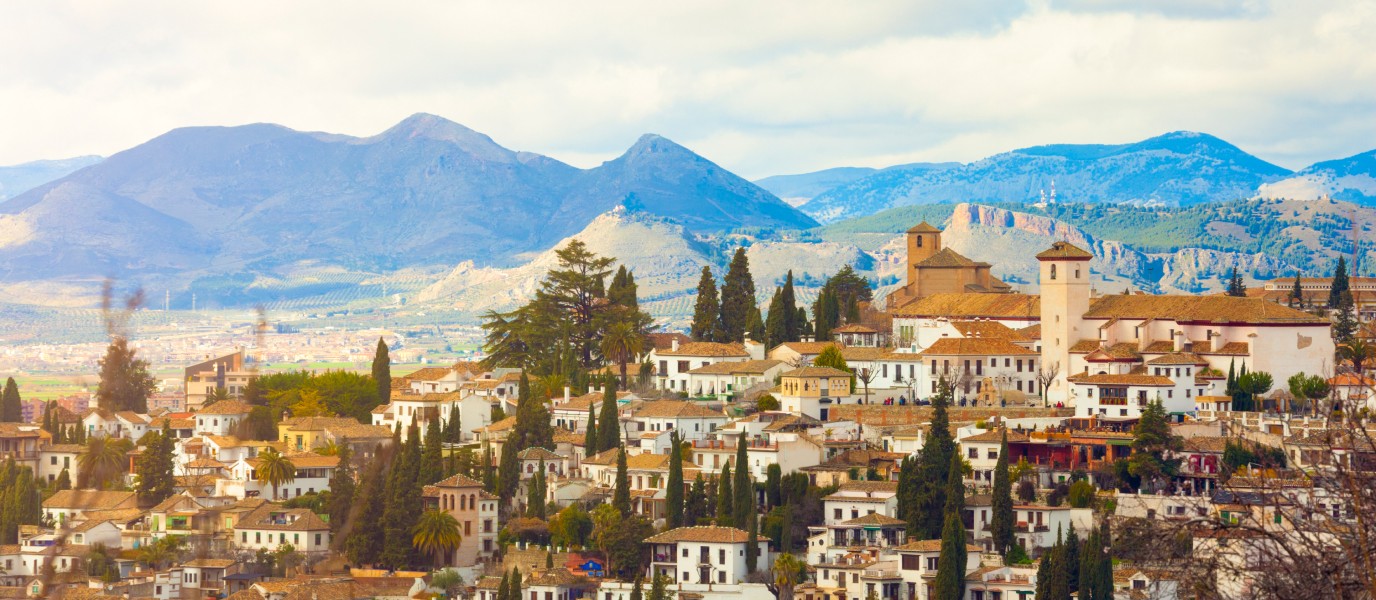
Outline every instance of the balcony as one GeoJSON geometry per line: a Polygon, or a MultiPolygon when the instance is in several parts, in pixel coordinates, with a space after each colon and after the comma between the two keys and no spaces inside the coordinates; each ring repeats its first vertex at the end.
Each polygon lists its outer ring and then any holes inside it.
{"type": "Polygon", "coordinates": [[[874,579],[901,579],[901,573],[897,570],[875,570],[867,569],[863,571],[862,577],[874,579]]]}
{"type": "Polygon", "coordinates": [[[5,451],[0,451],[0,460],[11,458],[18,460],[34,460],[40,457],[37,451],[27,450],[7,450],[5,451]]]}

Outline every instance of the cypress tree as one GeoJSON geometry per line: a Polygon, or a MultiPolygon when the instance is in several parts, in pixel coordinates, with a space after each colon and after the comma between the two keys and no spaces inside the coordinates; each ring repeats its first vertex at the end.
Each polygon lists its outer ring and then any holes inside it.
{"type": "Polygon", "coordinates": [[[1328,302],[1329,308],[1338,308],[1341,306],[1344,292],[1348,291],[1349,285],[1345,257],[1340,256],[1332,280],[1328,302]]]}
{"type": "Polygon", "coordinates": [[[960,516],[949,512],[944,519],[937,573],[933,582],[934,586],[931,597],[942,599],[958,599],[963,597],[965,572],[965,531],[960,516]]]}
{"type": "Polygon", "coordinates": [[[683,521],[683,526],[694,526],[698,524],[698,519],[707,516],[707,508],[706,487],[701,472],[699,472],[689,492],[685,503],[683,521]]]}
{"type": "Polygon", "coordinates": [[[588,421],[585,433],[585,458],[589,458],[598,453],[598,437],[595,411],[592,403],[589,404],[588,421]]]}
{"type": "Polygon", "coordinates": [[[636,577],[635,577],[632,591],[630,596],[630,600],[643,600],[642,574],[637,573],[636,577]]]}
{"type": "Polygon", "coordinates": [[[735,460],[733,487],[734,495],[733,514],[738,528],[745,524],[745,519],[753,514],[754,488],[750,472],[746,447],[747,441],[741,435],[735,460]]]}
{"type": "Polygon", "coordinates": [[[1080,559],[1077,582],[1081,600],[1099,600],[1095,594],[1094,583],[1097,576],[1098,568],[1097,558],[1099,554],[1098,531],[1092,529],[1080,559]]]}
{"type": "Polygon", "coordinates": [[[941,536],[944,528],[942,514],[946,503],[945,490],[951,458],[956,451],[949,427],[948,409],[952,394],[952,389],[949,383],[943,379],[938,386],[939,392],[933,399],[933,416],[920,461],[919,478],[921,488],[918,511],[920,515],[921,529],[915,533],[919,539],[936,539],[941,536]]]}
{"type": "Polygon", "coordinates": [[[804,307],[799,306],[796,312],[795,323],[798,323],[800,327],[800,339],[805,336],[810,336],[814,335],[814,330],[804,307]]]}
{"type": "Polygon", "coordinates": [[[724,527],[732,527],[735,522],[732,517],[734,501],[731,482],[732,474],[729,462],[723,467],[717,483],[718,491],[716,508],[718,525],[724,527]]]}
{"type": "Polygon", "coordinates": [[[347,437],[342,437],[338,446],[337,456],[338,462],[330,481],[330,496],[327,512],[329,518],[332,534],[337,534],[347,519],[355,500],[355,492],[354,471],[352,465],[352,450],[347,437]]]}
{"type": "Polygon", "coordinates": [[[1080,553],[1080,541],[1074,527],[1070,527],[1063,552],[1065,570],[1067,582],[1067,594],[1080,590],[1079,577],[1080,553]]]}
{"type": "MultiPolygon", "coordinates": [[[[960,535],[961,543],[957,545],[958,552],[957,564],[961,566],[962,581],[967,558],[967,549],[964,542],[965,536],[963,517],[965,506],[962,463],[959,453],[953,452],[951,456],[951,461],[945,493],[946,499],[944,510],[949,524],[949,517],[953,515],[961,526],[960,535]]],[[[947,533],[943,523],[943,537],[947,533]]]]}
{"type": "Polygon", "coordinates": [[[481,476],[484,490],[490,493],[496,493],[496,485],[493,468],[494,457],[489,443],[484,441],[484,453],[481,471],[481,476]]]}
{"type": "Polygon", "coordinates": [[[802,330],[801,323],[798,322],[792,271],[789,269],[781,294],[785,332],[786,337],[783,341],[798,341],[802,330]]]}
{"type": "Polygon", "coordinates": [[[1047,598],[1051,599],[1064,600],[1069,597],[1065,548],[1061,529],[1058,524],[1056,543],[1050,551],[1054,558],[1051,565],[1051,578],[1047,586],[1047,598]]]}
{"type": "Polygon", "coordinates": [[[15,381],[13,377],[9,377],[6,382],[3,394],[0,398],[0,422],[12,422],[17,423],[22,422],[22,401],[15,381]]]}
{"type": "Polygon", "coordinates": [[[751,340],[762,344],[766,342],[765,324],[758,306],[751,306],[747,309],[749,313],[749,318],[746,329],[748,335],[751,340]]]}
{"type": "Polygon", "coordinates": [[[1094,582],[1095,586],[1094,597],[1098,599],[1109,599],[1113,597],[1112,548],[1112,537],[1109,520],[1104,518],[1100,532],[1100,539],[1101,549],[1097,559],[1099,570],[1094,582]]]}
{"type": "Polygon", "coordinates": [[[497,595],[497,600],[513,600],[510,595],[509,576],[509,572],[503,571],[501,582],[499,584],[497,595]]]}
{"type": "Polygon", "coordinates": [[[391,379],[389,349],[383,339],[379,337],[374,359],[372,363],[372,377],[377,387],[378,395],[383,404],[390,403],[391,387],[391,379]]]}
{"type": "Polygon", "coordinates": [[[727,338],[720,325],[720,307],[717,295],[717,288],[709,267],[704,266],[701,271],[700,280],[697,289],[697,296],[694,315],[690,330],[690,335],[695,341],[718,342],[723,341],[727,338]]]}
{"type": "Polygon", "coordinates": [[[411,531],[420,502],[413,504],[408,501],[419,473],[419,432],[408,431],[407,440],[398,460],[393,465],[389,474],[383,516],[384,543],[381,561],[393,570],[408,568],[411,561],[413,550],[411,531]]]}
{"type": "Polygon", "coordinates": [[[440,431],[438,418],[429,418],[427,426],[424,448],[418,474],[420,485],[431,485],[443,479],[443,472],[444,468],[442,458],[443,443],[440,431]]]}
{"type": "MultiPolygon", "coordinates": [[[[44,406],[41,429],[50,433],[51,435],[53,432],[52,415],[52,407],[55,402],[49,401],[44,406]]],[[[60,443],[55,440],[54,443],[60,443]]]]}
{"type": "Polygon", "coordinates": [[[1289,297],[1291,307],[1298,305],[1303,305],[1303,292],[1301,284],[1301,273],[1297,271],[1295,279],[1289,297]]]}
{"type": "Polygon", "coordinates": [[[605,389],[601,409],[598,420],[598,447],[600,452],[619,447],[623,443],[619,426],[619,412],[616,397],[616,391],[615,376],[609,376],[604,381],[605,389]]]}
{"type": "Polygon", "coordinates": [[[781,466],[777,463],[771,463],[766,470],[765,496],[766,498],[766,511],[767,511],[781,504],[781,483],[782,475],[781,466]]]}
{"type": "Polygon", "coordinates": [[[174,474],[174,460],[175,444],[169,424],[165,420],[163,430],[148,434],[143,452],[137,461],[136,470],[138,496],[143,502],[156,504],[160,503],[172,495],[175,483],[174,474]]]}
{"type": "Polygon", "coordinates": [[[918,460],[912,456],[905,456],[899,464],[899,476],[896,495],[897,501],[897,517],[907,522],[906,531],[915,532],[920,530],[920,516],[917,509],[918,505],[917,497],[919,484],[917,477],[918,460]]]}
{"type": "MultiPolygon", "coordinates": [[[[746,331],[751,331],[752,321],[759,318],[758,310],[755,306],[755,286],[749,270],[749,263],[744,247],[737,247],[721,287],[720,316],[719,320],[726,342],[743,342],[746,331]]],[[[762,341],[752,330],[751,339],[755,341],[762,341]]]]}
{"type": "Polygon", "coordinates": [[[1006,556],[1015,540],[1013,530],[1015,523],[1008,458],[1007,432],[1004,428],[999,456],[993,477],[991,508],[991,532],[995,551],[1006,556]]]}
{"type": "Polygon", "coordinates": [[[758,535],[758,519],[752,502],[750,507],[747,510],[747,517],[748,521],[747,528],[746,569],[748,574],[753,574],[757,570],[759,554],[758,535]]]}
{"type": "Polygon", "coordinates": [[[782,289],[777,289],[771,300],[769,311],[765,324],[765,338],[762,342],[768,347],[773,347],[785,342],[789,341],[788,337],[787,322],[792,319],[784,315],[793,313],[784,307],[782,289]]]}
{"type": "Polygon", "coordinates": [[[386,490],[384,461],[379,458],[374,460],[359,492],[360,502],[354,525],[347,538],[347,556],[352,563],[373,565],[379,562],[385,537],[382,523],[385,507],[386,490]]]}
{"type": "Polygon", "coordinates": [[[1054,551],[1050,548],[1039,558],[1034,597],[1041,599],[1049,599],[1054,587],[1054,551]]]}
{"type": "Polygon", "coordinates": [[[501,457],[497,475],[498,495],[503,503],[509,507],[519,484],[520,467],[517,456],[518,452],[517,443],[510,438],[502,444],[501,457]]]}
{"type": "Polygon", "coordinates": [[[669,461],[669,470],[666,494],[666,503],[667,509],[666,522],[668,529],[673,529],[683,526],[684,506],[684,487],[681,450],[682,443],[679,433],[676,431],[671,434],[671,449],[669,461]]]}
{"type": "Polygon", "coordinates": [[[71,489],[71,479],[68,470],[64,468],[56,480],[54,490],[59,491],[71,489]]]}
{"type": "Polygon", "coordinates": [[[545,463],[543,457],[540,460],[539,467],[529,486],[527,501],[527,507],[526,516],[532,518],[544,520],[546,515],[545,504],[545,463]]]}
{"type": "Polygon", "coordinates": [[[793,548],[792,539],[793,519],[792,502],[784,506],[784,513],[782,518],[782,522],[780,542],[780,548],[782,553],[791,553],[793,548]]]}
{"type": "Polygon", "coordinates": [[[627,469],[627,452],[625,446],[620,446],[617,458],[617,470],[613,500],[613,506],[625,517],[632,514],[632,509],[629,491],[629,483],[627,469]]]}

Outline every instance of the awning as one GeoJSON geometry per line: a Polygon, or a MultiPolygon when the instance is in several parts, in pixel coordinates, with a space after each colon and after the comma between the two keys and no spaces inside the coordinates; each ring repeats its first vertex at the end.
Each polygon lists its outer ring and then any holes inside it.
{"type": "Polygon", "coordinates": [[[1133,440],[1119,439],[1110,439],[1106,441],[1107,445],[1122,446],[1131,446],[1133,440]]]}

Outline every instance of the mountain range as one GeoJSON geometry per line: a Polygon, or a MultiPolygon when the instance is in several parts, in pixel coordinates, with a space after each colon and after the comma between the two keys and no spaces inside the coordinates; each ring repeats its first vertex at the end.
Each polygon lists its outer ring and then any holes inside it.
{"type": "Polygon", "coordinates": [[[10,166],[0,166],[0,201],[4,200],[45,183],[61,178],[74,171],[101,161],[103,157],[91,155],[59,160],[41,160],[10,166]]]}
{"type": "Polygon", "coordinates": [[[829,223],[906,205],[971,202],[1040,202],[1055,189],[1058,202],[1128,202],[1144,204],[1183,205],[1252,197],[1260,185],[1280,181],[1292,172],[1261,160],[1214,136],[1191,132],[1174,132],[1128,145],[1050,145],[1019,149],[949,169],[895,169],[881,171],[822,192],[799,208],[821,221],[829,223]]]}
{"type": "Polygon", "coordinates": [[[272,124],[180,128],[0,203],[0,266],[19,278],[118,276],[266,269],[302,261],[325,261],[361,270],[384,271],[419,265],[450,265],[471,260],[483,265],[511,263],[518,254],[542,251],[588,225],[596,216],[620,205],[676,220],[692,231],[715,231],[739,227],[808,228],[817,223],[764,190],[661,136],[646,134],[618,158],[586,171],[535,153],[507,150],[485,135],[433,115],[417,114],[376,136],[364,138],[298,131],[272,124]]]}

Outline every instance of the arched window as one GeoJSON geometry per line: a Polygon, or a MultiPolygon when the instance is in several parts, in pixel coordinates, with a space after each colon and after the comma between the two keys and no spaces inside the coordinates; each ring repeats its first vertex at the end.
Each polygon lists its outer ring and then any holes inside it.
{"type": "Polygon", "coordinates": [[[1050,267],[1050,279],[1054,281],[1057,277],[1057,272],[1056,265],[1052,264],[1050,267]]]}
{"type": "Polygon", "coordinates": [[[920,248],[923,247],[923,236],[920,235],[916,237],[916,247],[920,248]]]}
{"type": "Polygon", "coordinates": [[[468,507],[471,510],[476,507],[475,501],[476,503],[476,496],[477,495],[473,494],[469,496],[468,507]]]}
{"type": "Polygon", "coordinates": [[[1078,266],[1077,266],[1075,270],[1074,276],[1076,279],[1080,278],[1080,270],[1078,266]]]}
{"type": "Polygon", "coordinates": [[[534,466],[532,465],[527,465],[527,473],[533,473],[534,471],[534,466]]]}

